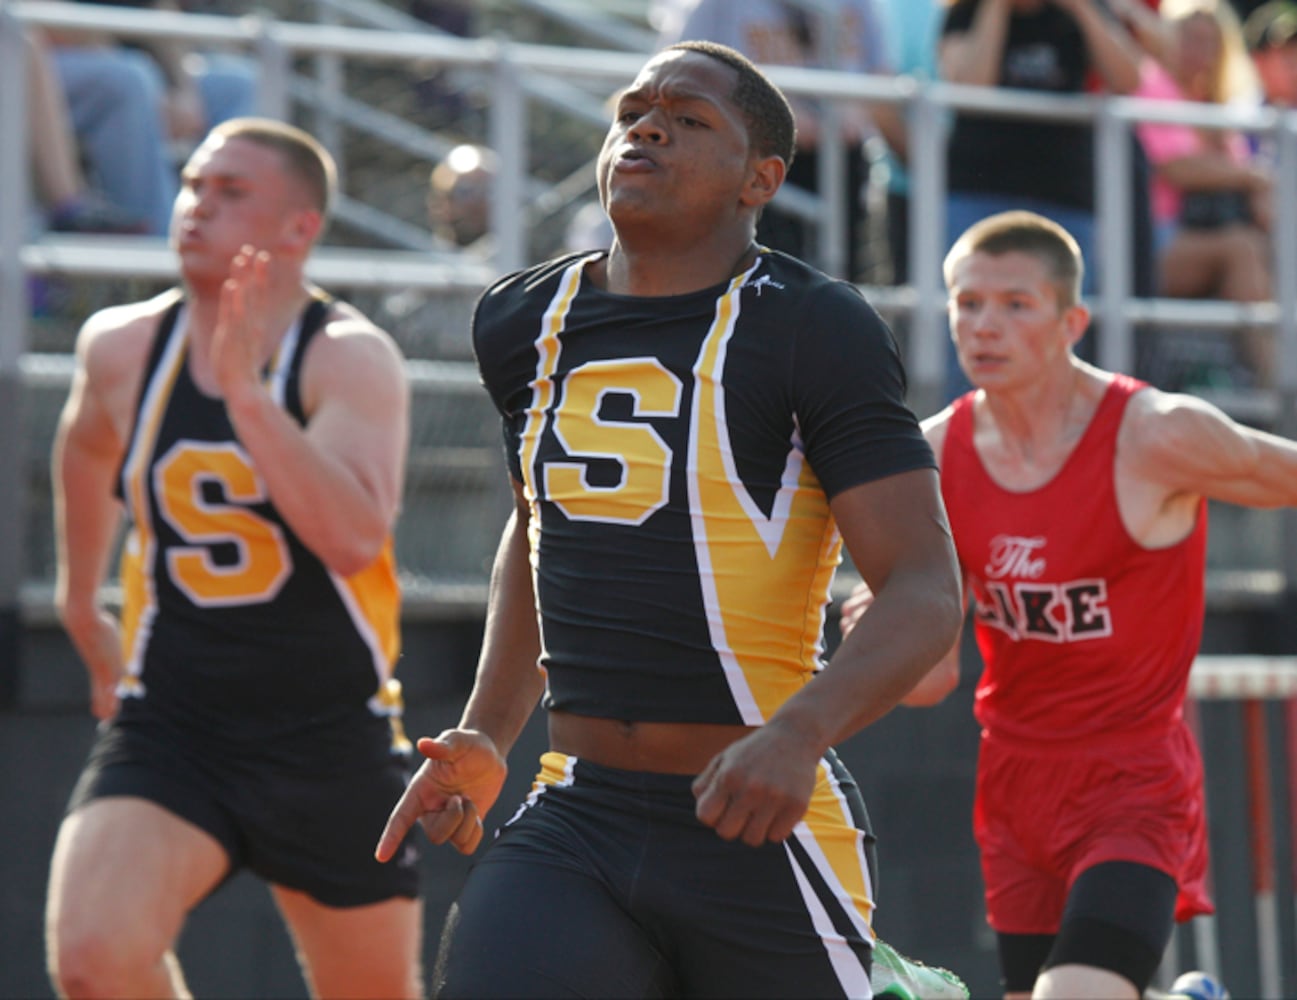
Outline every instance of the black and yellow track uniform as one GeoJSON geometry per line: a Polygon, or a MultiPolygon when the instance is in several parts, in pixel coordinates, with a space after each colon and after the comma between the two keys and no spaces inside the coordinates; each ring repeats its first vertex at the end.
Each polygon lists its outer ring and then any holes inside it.
{"type": "MultiPolygon", "coordinates": [[[[507,457],[532,506],[530,542],[549,708],[585,715],[639,721],[760,725],[821,669],[825,612],[842,545],[828,502],[843,489],[935,463],[904,396],[904,376],[892,334],[856,290],[782,254],[764,250],[749,269],[720,286],[681,296],[646,298],[610,294],[584,278],[591,255],[566,257],[503,279],[484,294],[475,319],[474,343],[483,379],[503,417],[507,457]]],[[[786,842],[757,849],[724,841],[696,820],[689,777],[621,771],[550,752],[526,803],[470,875],[438,980],[446,995],[600,995],[867,996],[873,891],[867,823],[855,783],[831,754],[822,761],[809,813],[786,842]]]]}
{"type": "MultiPolygon", "coordinates": [[[[301,543],[270,502],[256,468],[234,434],[222,400],[202,394],[189,374],[184,302],[178,294],[162,319],[150,354],[119,481],[130,527],[122,554],[124,677],[119,715],[103,726],[69,807],[97,797],[131,794],[154,801],[214,836],[230,855],[232,872],[244,866],[273,883],[304,891],[329,905],[350,906],[417,894],[417,850],[412,843],[396,865],[378,865],[371,853],[392,805],[404,789],[406,758],[394,736],[399,703],[391,674],[399,651],[399,596],[391,541],[367,569],[345,578],[331,571],[301,543]]],[[[282,341],[265,377],[273,399],[299,422],[306,422],[298,389],[301,366],[312,339],[322,329],[330,302],[317,297],[282,341]]]]}

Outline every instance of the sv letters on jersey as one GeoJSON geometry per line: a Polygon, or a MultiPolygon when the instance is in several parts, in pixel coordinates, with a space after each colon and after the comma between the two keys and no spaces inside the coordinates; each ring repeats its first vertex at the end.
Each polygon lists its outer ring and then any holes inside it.
{"type": "Polygon", "coordinates": [[[1016,640],[1032,639],[1060,643],[1100,638],[1113,634],[1106,579],[1092,578],[1056,583],[1041,580],[1046,571],[1045,539],[1041,537],[998,536],[992,541],[983,579],[975,582],[976,615],[980,621],[1005,632],[1016,640]]]}

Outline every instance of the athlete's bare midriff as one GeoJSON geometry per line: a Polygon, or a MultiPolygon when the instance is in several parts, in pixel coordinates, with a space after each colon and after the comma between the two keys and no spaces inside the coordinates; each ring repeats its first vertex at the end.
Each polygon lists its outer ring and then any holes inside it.
{"type": "Polygon", "coordinates": [[[647,722],[599,718],[550,710],[549,717],[550,746],[555,750],[594,763],[626,770],[689,775],[700,773],[718,752],[753,731],[753,727],[724,724],[647,722]]]}

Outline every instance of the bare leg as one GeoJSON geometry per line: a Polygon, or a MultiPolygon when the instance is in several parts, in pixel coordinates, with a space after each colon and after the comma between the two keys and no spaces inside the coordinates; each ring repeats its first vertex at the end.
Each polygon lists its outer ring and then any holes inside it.
{"type": "Polygon", "coordinates": [[[328,907],[300,892],[276,886],[271,891],[291,931],[308,986],[315,997],[384,998],[391,1000],[415,1000],[423,996],[422,947],[422,902],[402,896],[374,904],[348,908],[328,907]]]}
{"type": "Polygon", "coordinates": [[[1043,972],[1037,980],[1032,995],[1033,1000],[1075,1000],[1082,997],[1091,1000],[1139,1000],[1139,994],[1134,984],[1124,977],[1109,970],[1087,965],[1069,964],[1052,967],[1043,972]]]}
{"type": "Polygon", "coordinates": [[[188,912],[223,879],[229,860],[216,839],[152,802],[128,796],[94,800],[64,819],[54,849],[46,912],[47,953],[51,980],[60,995],[71,997],[185,997],[189,995],[172,949],[188,912]]]}
{"type": "MultiPolygon", "coordinates": [[[[1257,302],[1269,300],[1272,290],[1269,239],[1258,227],[1238,225],[1215,230],[1180,230],[1164,253],[1161,263],[1161,294],[1177,298],[1219,298],[1239,302],[1257,302]]],[[[1263,386],[1273,384],[1275,357],[1274,337],[1269,330],[1248,326],[1239,331],[1242,353],[1255,374],[1258,384],[1263,386]]]]}
{"type": "MultiPolygon", "coordinates": [[[[1267,302],[1272,296],[1270,240],[1266,233],[1254,226],[1232,228],[1227,241],[1229,256],[1221,287],[1221,297],[1234,301],[1245,302],[1267,302]]],[[[1242,350],[1256,376],[1258,385],[1268,387],[1274,384],[1276,357],[1276,345],[1273,331],[1267,328],[1249,325],[1239,331],[1242,350]]]]}

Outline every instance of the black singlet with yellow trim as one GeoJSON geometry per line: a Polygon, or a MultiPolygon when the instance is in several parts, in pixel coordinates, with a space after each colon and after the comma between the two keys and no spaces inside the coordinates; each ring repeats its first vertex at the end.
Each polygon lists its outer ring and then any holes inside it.
{"type": "MultiPolygon", "coordinates": [[[[391,539],[371,566],[347,578],[332,572],[299,540],[269,500],[262,480],[236,437],[222,400],[202,394],[190,376],[184,302],[178,293],[161,319],[149,357],[118,483],[130,527],[122,554],[123,632],[126,677],[121,686],[123,716],[142,710],[184,720],[185,728],[230,741],[283,739],[393,712],[388,684],[399,649],[399,595],[391,539]]],[[[305,423],[298,383],[308,346],[322,328],[331,301],[315,298],[283,340],[265,375],[273,399],[300,423],[305,423]]]]}
{"type": "Polygon", "coordinates": [[[602,255],[571,255],[506,277],[486,291],[475,314],[474,345],[484,383],[502,415],[508,461],[532,506],[531,552],[550,708],[594,716],[649,721],[761,724],[822,666],[824,616],[842,545],[827,500],[850,486],[936,464],[904,397],[905,377],[892,333],[856,289],[783,254],[764,249],[750,269],[722,285],[687,295],[652,298],[611,295],[584,278],[584,268],[602,255]]]}

